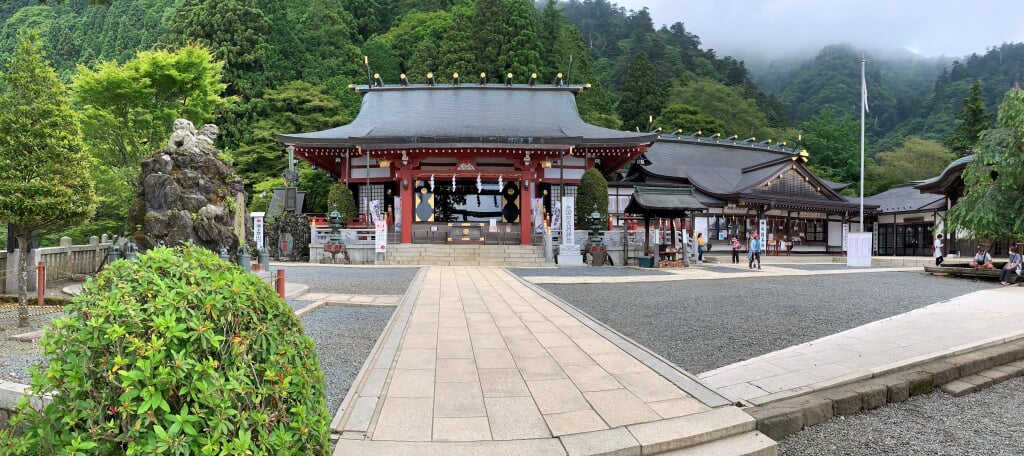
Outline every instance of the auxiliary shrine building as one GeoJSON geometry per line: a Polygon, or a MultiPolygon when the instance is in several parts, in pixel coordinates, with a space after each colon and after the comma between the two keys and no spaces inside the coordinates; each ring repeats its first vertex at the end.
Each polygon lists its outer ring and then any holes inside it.
{"type": "Polygon", "coordinates": [[[796,251],[841,251],[844,224],[855,222],[860,206],[838,194],[845,186],[818,178],[806,168],[807,152],[759,143],[698,136],[676,137],[608,129],[585,123],[578,114],[575,99],[587,86],[519,84],[409,84],[403,79],[403,85],[355,87],[363,96],[361,111],[351,124],[317,132],[277,135],[278,142],[294,150],[297,156],[334,176],[353,190],[362,214],[378,213],[389,220],[401,243],[440,243],[497,241],[506,244],[531,244],[533,234],[540,231],[548,215],[556,212],[561,195],[573,196],[584,170],[595,167],[607,177],[628,169],[623,181],[610,183],[609,213],[618,218],[624,215],[635,185],[680,187],[706,208],[703,214],[688,206],[689,226],[714,241],[737,235],[742,241],[764,221],[765,240],[791,242],[796,251]]]}

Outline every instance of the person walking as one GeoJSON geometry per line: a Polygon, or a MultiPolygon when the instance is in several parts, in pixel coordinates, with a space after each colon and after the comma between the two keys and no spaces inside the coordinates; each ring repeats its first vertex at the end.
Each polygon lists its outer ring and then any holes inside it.
{"type": "Polygon", "coordinates": [[[757,265],[757,269],[761,270],[760,254],[762,247],[762,241],[761,241],[758,233],[753,233],[748,247],[749,247],[748,260],[749,258],[748,267],[749,269],[753,269],[753,265],[756,259],[757,265]]]}
{"type": "Polygon", "coordinates": [[[1009,260],[1003,268],[1000,277],[1000,284],[1004,286],[1010,285],[1011,274],[1021,275],[1021,269],[1022,257],[1015,246],[1009,246],[1009,260]]]}
{"type": "Polygon", "coordinates": [[[739,264],[739,252],[742,246],[741,244],[734,235],[731,240],[732,256],[732,264],[739,264]]]}
{"type": "Polygon", "coordinates": [[[698,233],[697,236],[698,260],[698,263],[703,263],[703,256],[705,248],[705,241],[702,235],[702,233],[698,233]]]}
{"type": "Polygon", "coordinates": [[[944,260],[942,249],[944,245],[942,242],[942,235],[940,234],[935,237],[932,249],[936,267],[940,266],[944,260]]]}

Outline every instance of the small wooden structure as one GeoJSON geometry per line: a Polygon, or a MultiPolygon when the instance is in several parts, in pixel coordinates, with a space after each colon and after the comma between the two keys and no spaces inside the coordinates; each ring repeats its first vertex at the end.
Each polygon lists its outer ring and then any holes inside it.
{"type": "MultiPolygon", "coordinates": [[[[696,199],[693,187],[658,187],[637,185],[625,211],[632,214],[639,214],[643,217],[645,230],[644,241],[644,253],[648,255],[650,231],[650,222],[652,218],[663,218],[671,220],[678,218],[686,218],[693,212],[705,211],[707,208],[696,199]]],[[[653,265],[659,265],[659,254],[658,249],[654,249],[653,265]]],[[[686,257],[686,249],[684,244],[681,254],[684,261],[686,257]]],[[[675,239],[672,239],[672,247],[675,243],[675,239]]],[[[674,226],[670,225],[674,231],[674,226]]]]}

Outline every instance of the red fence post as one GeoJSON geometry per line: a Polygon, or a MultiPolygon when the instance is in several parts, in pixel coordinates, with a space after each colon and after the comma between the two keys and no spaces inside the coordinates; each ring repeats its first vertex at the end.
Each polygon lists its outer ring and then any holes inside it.
{"type": "Polygon", "coordinates": [[[282,269],[278,269],[276,279],[276,287],[279,295],[283,300],[285,297],[285,271],[282,269]]]}
{"type": "Polygon", "coordinates": [[[46,283],[45,268],[45,262],[41,261],[38,263],[37,282],[37,287],[38,305],[40,306],[44,305],[44,295],[46,283]]]}

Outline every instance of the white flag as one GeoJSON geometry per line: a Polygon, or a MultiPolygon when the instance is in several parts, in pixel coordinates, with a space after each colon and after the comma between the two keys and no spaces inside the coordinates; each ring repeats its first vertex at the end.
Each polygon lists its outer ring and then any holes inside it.
{"type": "Polygon", "coordinates": [[[862,102],[863,108],[866,112],[870,112],[868,105],[868,97],[865,76],[862,70],[862,102]]]}

